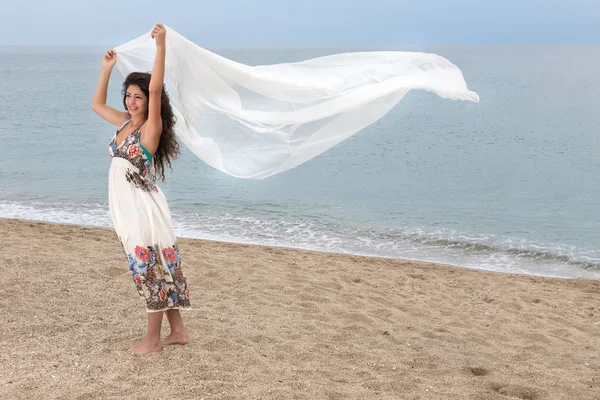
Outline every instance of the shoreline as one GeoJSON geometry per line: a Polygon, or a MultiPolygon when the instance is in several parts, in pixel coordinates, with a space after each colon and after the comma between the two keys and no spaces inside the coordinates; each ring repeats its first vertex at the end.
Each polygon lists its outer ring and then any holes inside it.
{"type": "MultiPolygon", "coordinates": [[[[138,296],[115,232],[109,229],[0,219],[0,234],[6,251],[0,261],[3,280],[0,303],[5,321],[0,328],[3,364],[0,368],[0,397],[15,399],[48,398],[148,398],[148,392],[156,398],[209,399],[286,398],[309,399],[528,399],[600,399],[600,282],[594,280],[549,278],[484,271],[437,264],[188,239],[179,239],[183,269],[190,284],[192,309],[182,314],[190,336],[190,344],[142,357],[130,355],[127,350],[145,334],[146,313],[143,299],[138,296]]],[[[163,320],[163,338],[169,331],[163,320]]]]}
{"type": "MultiPolygon", "coordinates": [[[[388,260],[394,260],[402,262],[412,262],[439,265],[478,271],[491,272],[505,274],[558,279],[575,280],[583,280],[600,281],[600,278],[596,278],[576,276],[566,276],[520,271],[521,272],[506,271],[502,271],[462,265],[445,262],[434,261],[421,259],[356,253],[346,252],[339,252],[329,251],[305,247],[294,247],[286,245],[272,244],[266,244],[249,241],[244,242],[240,241],[230,240],[201,238],[188,236],[177,235],[178,239],[193,240],[224,244],[241,245],[276,248],[285,250],[314,252],[318,253],[345,256],[361,257],[388,260]]],[[[4,220],[8,221],[31,222],[43,224],[62,225],[92,229],[97,229],[109,231],[115,231],[112,227],[74,223],[59,222],[31,219],[12,218],[0,217],[0,221],[4,220]]]]}

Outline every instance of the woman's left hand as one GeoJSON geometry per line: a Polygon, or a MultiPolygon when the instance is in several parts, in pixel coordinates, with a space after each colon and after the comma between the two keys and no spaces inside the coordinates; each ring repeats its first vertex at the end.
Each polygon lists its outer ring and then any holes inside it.
{"type": "Polygon", "coordinates": [[[166,29],[163,24],[159,23],[157,24],[156,24],[151,33],[151,37],[155,39],[157,47],[158,46],[164,46],[166,41],[166,29]]]}

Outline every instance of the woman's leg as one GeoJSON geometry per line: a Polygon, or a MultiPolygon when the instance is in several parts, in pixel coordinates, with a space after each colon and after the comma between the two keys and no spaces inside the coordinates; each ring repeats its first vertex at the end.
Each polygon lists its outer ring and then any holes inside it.
{"type": "Polygon", "coordinates": [[[169,322],[171,330],[170,334],[167,336],[163,342],[164,345],[177,344],[185,345],[189,342],[189,338],[181,317],[180,311],[176,309],[166,311],[167,318],[169,322]]]}
{"type": "Polygon", "coordinates": [[[162,350],[163,346],[164,346],[160,339],[161,325],[162,324],[163,312],[148,312],[148,328],[146,337],[139,343],[130,350],[136,354],[145,354],[154,352],[162,350]]]}

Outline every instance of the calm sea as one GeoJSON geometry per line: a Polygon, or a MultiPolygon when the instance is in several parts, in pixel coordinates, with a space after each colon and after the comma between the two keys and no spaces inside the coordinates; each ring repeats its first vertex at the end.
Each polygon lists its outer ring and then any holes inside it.
{"type": "MultiPolygon", "coordinates": [[[[461,67],[470,88],[481,96],[480,104],[445,100],[424,92],[412,92],[384,118],[343,143],[303,165],[265,180],[234,179],[205,165],[185,148],[162,186],[173,213],[176,232],[180,236],[449,263],[473,268],[551,276],[600,278],[600,80],[600,46],[444,46],[395,49],[438,53],[461,67]]],[[[90,110],[104,47],[0,47],[0,135],[3,150],[0,159],[0,217],[17,218],[110,227],[107,199],[108,144],[115,130],[90,110]]],[[[294,61],[353,49],[213,50],[231,59],[252,65],[294,61]]],[[[119,107],[121,77],[116,69],[110,84],[109,104],[119,107]]]]}

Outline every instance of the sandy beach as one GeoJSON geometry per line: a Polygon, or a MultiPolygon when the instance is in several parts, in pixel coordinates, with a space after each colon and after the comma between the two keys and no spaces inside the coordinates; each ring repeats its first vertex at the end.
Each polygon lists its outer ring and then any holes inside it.
{"type": "MultiPolygon", "coordinates": [[[[185,274],[190,284],[193,310],[183,313],[190,336],[190,345],[167,347],[164,351],[146,356],[131,356],[127,350],[144,336],[146,323],[144,303],[136,292],[122,251],[113,230],[0,219],[0,235],[3,248],[0,264],[2,279],[0,302],[2,312],[0,380],[0,399],[465,399],[600,399],[600,281],[568,280],[496,273],[417,262],[330,254],[279,248],[183,239],[179,242],[185,274]]],[[[163,338],[169,332],[166,319],[163,323],[163,338]]]]}

